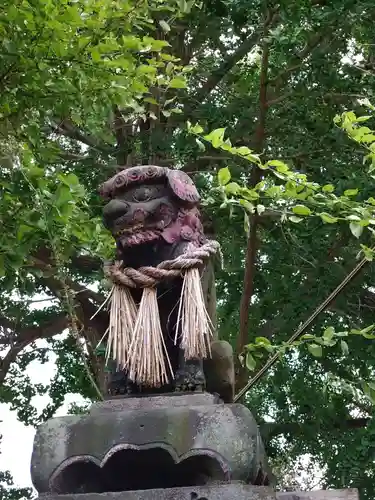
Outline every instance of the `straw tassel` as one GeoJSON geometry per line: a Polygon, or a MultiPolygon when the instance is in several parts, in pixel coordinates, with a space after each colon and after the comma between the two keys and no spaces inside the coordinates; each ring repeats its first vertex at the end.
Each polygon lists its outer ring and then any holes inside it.
{"type": "Polygon", "coordinates": [[[150,288],[144,288],[136,322],[134,328],[132,341],[129,350],[129,354],[127,364],[130,379],[138,384],[154,387],[158,387],[169,382],[168,370],[173,378],[173,372],[164,340],[161,326],[157,301],[157,292],[155,287],[150,288]]]}
{"type": "Polygon", "coordinates": [[[106,352],[106,362],[108,362],[110,355],[116,361],[119,368],[124,369],[128,359],[128,353],[132,338],[137,315],[137,309],[129,288],[121,285],[115,284],[111,292],[110,303],[110,315],[109,326],[107,330],[108,336],[106,352]]]}
{"type": "Polygon", "coordinates": [[[185,359],[201,359],[206,358],[211,355],[210,346],[211,341],[210,338],[213,333],[213,326],[206,309],[199,270],[196,268],[191,268],[184,273],[184,277],[177,320],[175,343],[177,343],[177,337],[181,336],[180,346],[184,351],[185,359]]]}

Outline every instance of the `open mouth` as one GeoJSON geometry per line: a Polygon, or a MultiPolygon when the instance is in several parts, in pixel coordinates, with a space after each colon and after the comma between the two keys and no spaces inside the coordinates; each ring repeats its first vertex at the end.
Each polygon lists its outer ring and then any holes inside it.
{"type": "Polygon", "coordinates": [[[161,230],[154,227],[146,227],[142,224],[137,224],[130,227],[124,228],[114,232],[114,235],[119,241],[123,247],[129,247],[134,246],[145,243],[151,242],[157,240],[161,234],[161,230]]]}
{"type": "Polygon", "coordinates": [[[131,235],[136,233],[140,233],[147,230],[143,224],[137,224],[132,226],[118,230],[119,231],[114,232],[114,235],[117,237],[125,235],[131,235]]]}

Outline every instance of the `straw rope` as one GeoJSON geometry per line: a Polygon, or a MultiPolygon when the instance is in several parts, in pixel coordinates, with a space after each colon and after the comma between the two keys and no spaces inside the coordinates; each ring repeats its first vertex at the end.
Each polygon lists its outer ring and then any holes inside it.
{"type": "Polygon", "coordinates": [[[185,359],[201,359],[210,355],[210,338],[212,334],[212,324],[206,309],[199,270],[214,254],[221,254],[219,242],[209,239],[205,244],[198,248],[190,244],[185,253],[172,260],[163,261],[157,267],[145,266],[138,269],[123,266],[122,261],[105,266],[104,273],[113,283],[109,301],[111,307],[106,354],[108,360],[111,352],[119,367],[128,369],[130,379],[140,384],[157,387],[168,382],[174,375],[163,335],[158,308],[156,287],[160,282],[179,277],[183,279],[175,336],[175,344],[179,336],[181,340],[180,345],[184,352],[185,359]],[[143,293],[139,309],[135,304],[129,288],[142,288],[143,293]]]}
{"type": "Polygon", "coordinates": [[[220,244],[214,240],[208,240],[205,244],[198,248],[191,248],[185,253],[172,260],[168,260],[161,262],[157,267],[145,266],[136,269],[128,267],[122,268],[122,262],[117,262],[105,266],[104,271],[105,275],[114,283],[132,288],[141,288],[154,287],[163,281],[176,278],[181,276],[183,272],[189,269],[203,267],[210,257],[220,252],[220,244]]]}

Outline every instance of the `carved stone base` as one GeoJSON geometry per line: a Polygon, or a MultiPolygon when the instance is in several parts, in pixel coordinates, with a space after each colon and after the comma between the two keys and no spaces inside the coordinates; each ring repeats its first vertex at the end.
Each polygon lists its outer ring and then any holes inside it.
{"type": "Polygon", "coordinates": [[[32,481],[39,493],[73,494],[78,493],[99,493],[128,491],[127,496],[112,497],[107,494],[106,498],[135,498],[130,491],[183,488],[199,486],[236,481],[258,485],[268,485],[271,478],[257,425],[249,410],[240,404],[223,404],[218,397],[207,393],[189,394],[182,393],[139,397],[124,397],[93,404],[88,415],[78,415],[54,418],[39,427],[36,434],[31,466],[32,481]]]}
{"type": "Polygon", "coordinates": [[[95,493],[83,494],[55,495],[50,495],[42,496],[43,500],[235,500],[276,500],[276,496],[272,489],[265,487],[258,487],[237,483],[231,483],[233,484],[190,487],[146,490],[109,493],[99,494],[95,493]]]}
{"type": "Polygon", "coordinates": [[[151,490],[130,491],[128,492],[98,494],[94,493],[85,494],[55,495],[44,495],[39,500],[155,500],[254,500],[359,500],[359,494],[357,489],[324,490],[282,492],[274,492],[270,488],[245,485],[241,483],[234,483],[227,485],[215,485],[200,487],[191,487],[151,490]]]}

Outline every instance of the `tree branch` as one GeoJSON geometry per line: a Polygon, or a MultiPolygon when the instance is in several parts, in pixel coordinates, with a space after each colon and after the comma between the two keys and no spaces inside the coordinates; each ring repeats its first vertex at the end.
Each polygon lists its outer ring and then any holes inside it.
{"type": "Polygon", "coordinates": [[[12,328],[15,333],[14,336],[3,337],[1,340],[1,344],[7,343],[12,344],[3,359],[0,359],[0,385],[3,383],[11,365],[15,361],[18,354],[26,347],[37,339],[48,338],[60,333],[70,325],[67,317],[63,312],[51,320],[39,326],[32,326],[18,329],[16,325],[5,318],[0,318],[0,326],[8,329],[12,328]]]}
{"type": "Polygon", "coordinates": [[[331,432],[339,430],[349,430],[363,428],[370,422],[371,418],[357,418],[355,419],[346,419],[327,421],[321,423],[316,421],[294,422],[287,422],[281,423],[269,422],[260,424],[260,430],[262,437],[265,441],[269,441],[273,438],[280,435],[290,434],[297,436],[305,433],[308,426],[315,430],[318,426],[320,432],[331,432]]]}
{"type": "Polygon", "coordinates": [[[270,9],[268,15],[261,28],[257,30],[239,46],[235,52],[227,56],[219,67],[213,70],[211,74],[201,88],[197,92],[194,98],[200,104],[212,91],[232,68],[247,54],[258,44],[262,36],[265,36],[265,31],[271,27],[276,21],[278,17],[276,9],[270,9]]]}
{"type": "MultiPolygon", "coordinates": [[[[60,279],[56,278],[56,270],[51,263],[48,263],[35,257],[31,257],[30,260],[32,262],[33,266],[42,271],[44,275],[41,279],[55,295],[59,297],[64,285],[60,279]]],[[[99,304],[103,302],[106,299],[102,295],[83,286],[69,278],[65,277],[65,283],[70,289],[74,291],[78,300],[84,299],[93,301],[99,304]]]]}
{"type": "Polygon", "coordinates": [[[118,105],[113,105],[114,123],[114,132],[117,142],[116,146],[117,154],[117,164],[123,166],[128,165],[128,158],[131,148],[131,147],[128,143],[128,135],[132,135],[129,131],[131,132],[132,125],[127,123],[118,105]]]}
{"type": "MultiPolygon", "coordinates": [[[[304,61],[321,42],[322,42],[326,35],[325,32],[317,32],[312,35],[310,39],[306,44],[304,48],[291,60],[289,65],[273,79],[269,81],[269,85],[274,86],[277,92],[288,77],[290,73],[291,73],[300,67],[304,61]]],[[[276,103],[278,98],[274,98],[271,102],[276,103]]]]}
{"type": "Polygon", "coordinates": [[[101,143],[93,137],[80,131],[70,120],[66,118],[57,123],[51,125],[51,129],[54,133],[68,137],[84,144],[90,147],[103,153],[109,154],[113,153],[115,148],[111,145],[101,143]]]}
{"type": "MultiPolygon", "coordinates": [[[[250,304],[254,289],[254,279],[256,259],[256,255],[258,248],[258,239],[257,235],[258,223],[258,215],[252,215],[250,221],[250,233],[247,244],[243,288],[240,305],[240,329],[236,344],[237,355],[241,353],[248,340],[248,327],[250,304]]],[[[269,47],[267,42],[263,42],[263,48],[259,88],[259,105],[258,122],[254,139],[254,149],[260,152],[263,148],[265,140],[265,133],[267,106],[267,80],[269,53],[269,47]]],[[[238,367],[236,380],[237,386],[242,387],[247,374],[245,369],[238,367]]],[[[251,181],[252,186],[256,185],[260,179],[261,173],[260,169],[254,168],[252,172],[251,181]]],[[[272,16],[269,13],[265,20],[263,32],[266,38],[269,28],[269,20],[272,16]]]]}
{"type": "Polygon", "coordinates": [[[9,320],[3,316],[0,317],[0,327],[7,330],[12,330],[14,334],[4,335],[0,338],[0,344],[4,345],[21,343],[25,342],[30,343],[40,338],[48,338],[63,330],[68,327],[68,320],[65,313],[61,313],[56,315],[53,319],[41,325],[19,328],[16,323],[9,320]]]}

